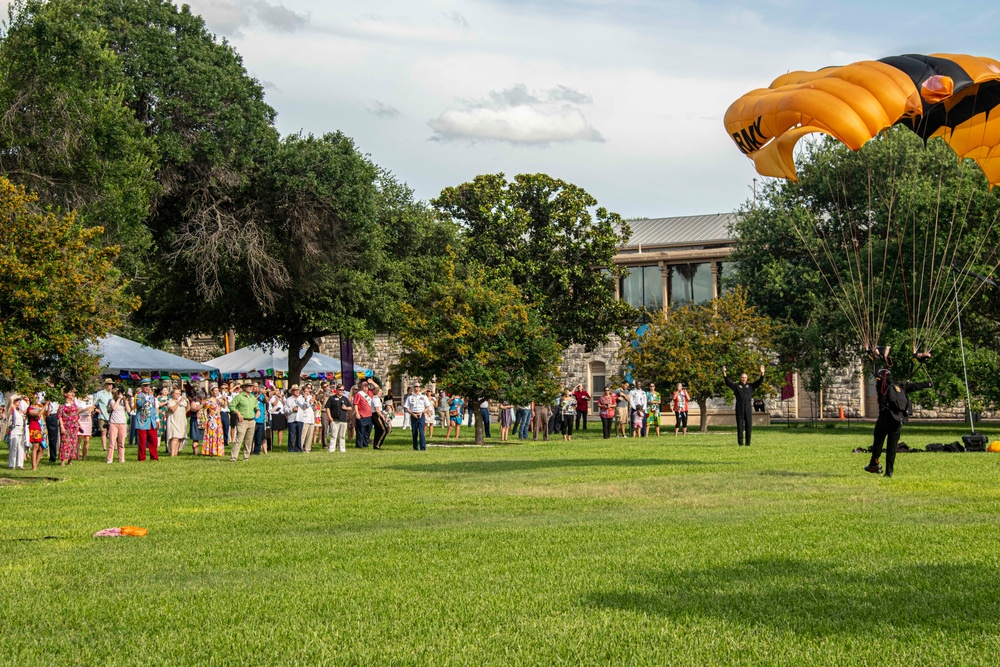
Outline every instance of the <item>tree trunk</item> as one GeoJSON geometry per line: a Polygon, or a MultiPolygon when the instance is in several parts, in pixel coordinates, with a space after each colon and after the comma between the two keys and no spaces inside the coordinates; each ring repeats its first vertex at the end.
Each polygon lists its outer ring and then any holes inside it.
{"type": "Polygon", "coordinates": [[[475,433],[474,444],[479,445],[483,445],[485,442],[485,428],[479,406],[486,399],[480,398],[474,402],[474,406],[470,406],[470,413],[475,417],[475,433]]]}
{"type": "Polygon", "coordinates": [[[286,341],[288,344],[288,372],[289,384],[299,384],[301,380],[302,371],[312,356],[314,352],[318,352],[318,346],[314,340],[305,341],[300,339],[296,341],[290,340],[286,341]],[[302,348],[307,341],[309,346],[303,351],[302,348]]]}
{"type": "Polygon", "coordinates": [[[708,426],[707,403],[707,398],[699,398],[695,400],[698,403],[700,411],[700,432],[708,432],[708,426]]]}

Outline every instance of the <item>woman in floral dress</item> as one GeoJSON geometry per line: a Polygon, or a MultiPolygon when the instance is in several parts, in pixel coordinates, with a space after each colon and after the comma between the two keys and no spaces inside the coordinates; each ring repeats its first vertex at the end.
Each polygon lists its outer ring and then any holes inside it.
{"type": "Polygon", "coordinates": [[[166,432],[168,414],[167,413],[167,404],[170,399],[170,391],[165,384],[160,387],[160,392],[156,399],[157,410],[159,426],[158,431],[158,442],[167,443],[166,432]]]}
{"type": "Polygon", "coordinates": [[[218,398],[213,397],[206,399],[203,405],[204,421],[202,448],[202,456],[223,456],[225,452],[225,445],[221,417],[221,406],[218,398]]]}
{"type": "Polygon", "coordinates": [[[58,411],[60,426],[60,449],[59,453],[60,465],[64,466],[78,458],[78,449],[80,426],[80,419],[75,397],[75,389],[69,388],[64,392],[65,399],[58,411]]]}

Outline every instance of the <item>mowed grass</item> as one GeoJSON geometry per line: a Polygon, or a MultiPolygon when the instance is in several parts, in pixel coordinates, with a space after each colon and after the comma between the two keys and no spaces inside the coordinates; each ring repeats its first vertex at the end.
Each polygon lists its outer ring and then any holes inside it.
{"type": "MultiPolygon", "coordinates": [[[[870,445],[870,424],[846,429],[756,429],[752,448],[738,448],[732,431],[604,442],[594,430],[568,444],[561,441],[411,451],[407,433],[394,432],[387,451],[278,453],[235,464],[186,456],[139,465],[130,449],[126,465],[105,465],[101,456],[62,469],[45,464],[37,474],[64,477],[59,483],[0,487],[0,663],[12,665],[751,665],[997,665],[1000,657],[1000,456],[988,454],[900,454],[893,480],[862,473],[868,455],[850,454],[852,447],[870,445]],[[130,523],[149,528],[148,538],[93,539],[96,530],[130,523]]],[[[957,439],[963,429],[910,426],[903,437],[911,446],[957,439]]],[[[4,471],[19,479],[33,473],[4,471]]]]}

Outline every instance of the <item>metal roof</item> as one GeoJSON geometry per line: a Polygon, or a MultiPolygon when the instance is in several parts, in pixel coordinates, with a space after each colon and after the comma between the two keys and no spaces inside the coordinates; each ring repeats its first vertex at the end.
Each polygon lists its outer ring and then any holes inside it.
{"type": "Polygon", "coordinates": [[[717,214],[636,220],[627,221],[633,232],[628,243],[622,246],[623,250],[637,248],[652,248],[660,246],[693,246],[729,244],[735,240],[728,230],[729,225],[734,222],[736,217],[734,213],[717,214]]]}

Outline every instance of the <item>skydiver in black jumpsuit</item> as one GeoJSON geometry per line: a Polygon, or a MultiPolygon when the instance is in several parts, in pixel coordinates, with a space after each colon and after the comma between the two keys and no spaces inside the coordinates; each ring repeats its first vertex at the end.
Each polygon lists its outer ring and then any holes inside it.
{"type": "Polygon", "coordinates": [[[888,369],[882,368],[875,374],[879,413],[874,429],[874,439],[870,462],[864,469],[866,472],[877,474],[883,472],[878,460],[883,450],[883,446],[887,438],[885,477],[892,477],[897,445],[900,437],[902,425],[907,422],[912,409],[908,396],[909,392],[932,387],[932,381],[919,383],[905,382],[894,382],[888,369]],[[901,395],[902,408],[889,400],[890,386],[893,387],[893,393],[901,395]]]}
{"type": "Polygon", "coordinates": [[[748,377],[746,373],[741,374],[739,383],[731,381],[727,375],[726,366],[722,367],[724,381],[729,388],[733,390],[735,398],[735,408],[738,446],[743,446],[745,433],[745,445],[750,446],[751,442],[752,420],[753,411],[752,404],[753,391],[761,385],[764,379],[765,367],[760,365],[760,378],[748,385],[748,377]]]}

